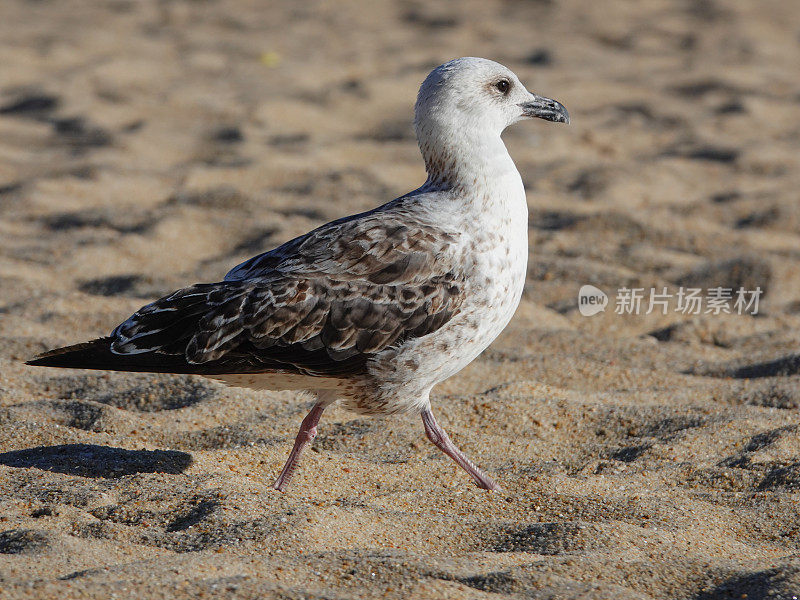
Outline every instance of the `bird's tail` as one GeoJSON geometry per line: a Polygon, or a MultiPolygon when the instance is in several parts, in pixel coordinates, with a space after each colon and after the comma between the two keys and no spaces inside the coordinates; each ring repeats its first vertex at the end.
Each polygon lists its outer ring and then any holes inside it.
{"type": "Polygon", "coordinates": [[[163,372],[170,373],[191,372],[183,358],[166,356],[156,356],[150,353],[124,355],[116,354],[111,351],[112,337],[105,337],[86,342],[55,349],[44,353],[26,362],[27,365],[67,368],[137,372],[163,372]]]}

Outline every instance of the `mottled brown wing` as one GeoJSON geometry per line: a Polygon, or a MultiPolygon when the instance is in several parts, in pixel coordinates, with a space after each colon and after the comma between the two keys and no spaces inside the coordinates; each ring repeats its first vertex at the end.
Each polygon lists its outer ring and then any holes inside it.
{"type": "Polygon", "coordinates": [[[458,241],[459,233],[446,231],[421,216],[420,205],[425,205],[427,194],[404,196],[373,211],[331,222],[305,235],[290,241],[279,247],[250,259],[233,268],[225,277],[225,281],[241,281],[261,277],[269,277],[277,273],[307,277],[330,276],[338,280],[361,280],[377,284],[423,283],[435,275],[458,269],[459,265],[448,264],[448,249],[458,241]]]}
{"type": "Polygon", "coordinates": [[[260,369],[343,377],[363,369],[370,356],[404,340],[433,333],[457,313],[463,302],[463,267],[457,263],[451,246],[458,242],[458,234],[442,230],[421,216],[420,195],[401,198],[373,211],[335,221],[235,267],[221,283],[194,286],[172,294],[138,311],[114,331],[111,352],[121,355],[156,353],[185,356],[186,364],[218,373],[253,372],[260,369]]]}
{"type": "Polygon", "coordinates": [[[405,339],[422,336],[437,330],[457,312],[463,300],[463,283],[451,273],[434,277],[422,285],[384,285],[358,281],[335,281],[328,278],[309,280],[288,278],[198,285],[174,293],[141,309],[112,333],[111,351],[121,357],[143,354],[182,355],[195,372],[222,373],[277,371],[337,377],[363,371],[370,356],[405,339]]]}

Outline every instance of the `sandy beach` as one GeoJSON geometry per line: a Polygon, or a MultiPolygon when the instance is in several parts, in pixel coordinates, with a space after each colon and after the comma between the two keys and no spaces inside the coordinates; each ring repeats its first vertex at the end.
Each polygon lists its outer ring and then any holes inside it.
{"type": "Polygon", "coordinates": [[[389,598],[512,598],[546,600],[800,598],[800,5],[783,0],[511,1],[294,2],[4,0],[0,9],[0,599],[389,598]],[[528,278],[520,309],[502,336],[463,372],[434,389],[433,409],[456,443],[504,488],[487,494],[426,440],[419,417],[366,418],[332,407],[287,493],[271,489],[312,398],[304,393],[232,389],[202,378],[33,368],[23,362],[44,350],[104,335],[141,305],[194,282],[217,281],[235,264],[333,219],[374,207],[423,184],[425,175],[411,126],[416,89],[433,66],[463,55],[482,56],[509,65],[529,88],[563,102],[573,118],[569,127],[540,121],[519,123],[503,136],[527,187],[531,235],[528,278]],[[708,289],[761,290],[757,315],[708,311],[708,289]],[[581,315],[577,292],[590,284],[609,296],[604,313],[581,315]],[[700,288],[706,302],[698,314],[677,310],[678,292],[700,288]],[[618,311],[622,288],[645,290],[641,311],[618,311]],[[650,291],[666,290],[670,304],[647,312],[650,291]]]}

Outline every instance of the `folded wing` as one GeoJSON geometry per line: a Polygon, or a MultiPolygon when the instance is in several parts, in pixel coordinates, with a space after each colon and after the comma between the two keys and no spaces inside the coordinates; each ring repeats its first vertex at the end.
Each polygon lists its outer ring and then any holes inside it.
{"type": "Polygon", "coordinates": [[[332,223],[235,267],[223,282],[197,285],[179,290],[140,309],[105,338],[82,345],[56,350],[31,362],[39,365],[209,374],[275,372],[332,377],[346,377],[365,370],[368,359],[385,348],[436,331],[458,313],[464,298],[463,275],[445,260],[447,246],[457,239],[404,214],[368,213],[357,218],[332,223]]]}
{"type": "Polygon", "coordinates": [[[462,284],[452,275],[436,276],[422,286],[377,285],[356,281],[285,279],[274,281],[225,282],[199,285],[179,291],[139,310],[113,332],[110,350],[115,354],[136,360],[136,355],[157,353],[181,358],[197,373],[235,373],[271,371],[334,377],[347,376],[363,370],[368,359],[377,352],[410,338],[422,336],[437,330],[457,312],[462,302],[462,284]]]}

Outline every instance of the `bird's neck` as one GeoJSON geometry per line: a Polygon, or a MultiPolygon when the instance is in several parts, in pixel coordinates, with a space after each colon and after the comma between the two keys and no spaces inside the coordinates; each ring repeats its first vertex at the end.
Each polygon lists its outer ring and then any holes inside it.
{"type": "Polygon", "coordinates": [[[477,188],[492,188],[502,184],[507,180],[515,185],[519,180],[519,174],[499,134],[488,134],[484,131],[474,132],[467,129],[454,129],[448,134],[443,134],[433,131],[421,132],[419,144],[424,160],[428,177],[426,187],[437,189],[454,189],[467,190],[477,188]]]}

